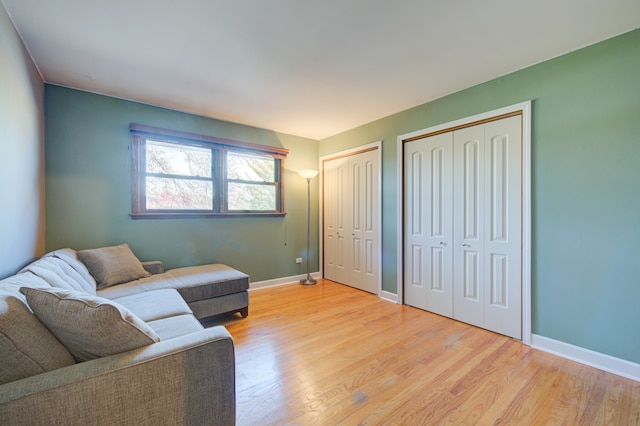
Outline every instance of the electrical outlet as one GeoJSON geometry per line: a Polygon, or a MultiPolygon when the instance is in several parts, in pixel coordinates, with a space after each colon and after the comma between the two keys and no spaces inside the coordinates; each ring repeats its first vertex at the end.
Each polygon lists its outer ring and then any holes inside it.
{"type": "Polygon", "coordinates": [[[300,264],[304,261],[303,260],[301,257],[299,257],[295,259],[296,263],[296,264],[300,264]]]}

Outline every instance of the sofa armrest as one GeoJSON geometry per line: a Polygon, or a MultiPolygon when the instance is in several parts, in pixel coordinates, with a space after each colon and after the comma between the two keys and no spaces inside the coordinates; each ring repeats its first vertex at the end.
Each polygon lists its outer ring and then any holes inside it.
{"type": "Polygon", "coordinates": [[[9,424],[68,424],[72,425],[157,424],[202,424],[235,425],[235,365],[233,340],[225,328],[219,326],[153,344],[139,349],[77,364],[9,383],[0,386],[0,419],[9,424]]]}
{"type": "Polygon", "coordinates": [[[148,272],[154,275],[159,274],[164,272],[164,267],[162,262],[160,261],[144,261],[146,262],[141,262],[144,269],[148,272]]]}

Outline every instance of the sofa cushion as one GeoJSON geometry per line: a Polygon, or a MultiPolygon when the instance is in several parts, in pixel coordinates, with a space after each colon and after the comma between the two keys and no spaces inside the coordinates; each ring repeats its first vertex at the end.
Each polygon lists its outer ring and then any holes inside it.
{"type": "Polygon", "coordinates": [[[78,361],[83,361],[110,355],[142,347],[160,341],[159,337],[154,331],[127,309],[115,302],[100,297],[78,292],[60,289],[33,289],[24,287],[19,290],[25,295],[30,307],[38,318],[64,345],[78,361]]]}
{"type": "Polygon", "coordinates": [[[95,294],[95,283],[93,280],[89,281],[79,273],[70,265],[64,260],[49,253],[41,258],[24,267],[18,274],[19,275],[26,272],[30,272],[38,276],[46,281],[53,287],[72,290],[85,292],[91,294],[95,294]]]}
{"type": "Polygon", "coordinates": [[[184,314],[190,315],[192,312],[188,305],[175,289],[163,289],[161,290],[149,291],[113,299],[112,300],[128,309],[141,319],[146,322],[184,314]]]}
{"type": "Polygon", "coordinates": [[[141,292],[174,287],[187,302],[221,296],[227,294],[246,291],[249,286],[249,280],[247,275],[224,264],[208,264],[204,265],[177,268],[168,270],[164,273],[147,277],[128,283],[100,290],[97,294],[111,299],[141,292]]]}
{"type": "Polygon", "coordinates": [[[96,280],[98,289],[103,288],[149,276],[151,274],[144,269],[140,261],[132,252],[127,244],[122,244],[117,246],[103,247],[94,249],[82,250],[77,252],[79,258],[87,267],[90,272],[96,280]]]}
{"type": "Polygon", "coordinates": [[[147,324],[160,336],[161,340],[166,340],[192,333],[197,332],[205,328],[200,323],[193,315],[180,315],[167,318],[151,321],[147,324]]]}
{"type": "Polygon", "coordinates": [[[247,291],[249,287],[249,276],[226,265],[218,264],[216,265],[205,265],[193,267],[180,268],[169,271],[169,276],[181,283],[178,290],[182,297],[188,302],[199,300],[247,291]]]}
{"type": "Polygon", "coordinates": [[[74,364],[74,359],[67,350],[33,314],[21,299],[22,295],[0,289],[0,360],[0,384],[6,383],[74,364]]]}
{"type": "Polygon", "coordinates": [[[229,312],[240,311],[246,308],[248,314],[248,309],[249,301],[248,292],[244,292],[234,293],[222,296],[199,300],[191,302],[188,304],[192,311],[194,316],[199,319],[205,318],[211,316],[229,312]]]}

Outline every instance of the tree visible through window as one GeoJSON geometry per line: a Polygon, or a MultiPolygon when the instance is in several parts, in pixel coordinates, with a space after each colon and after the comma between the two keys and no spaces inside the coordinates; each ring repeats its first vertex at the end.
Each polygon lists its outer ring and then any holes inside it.
{"type": "Polygon", "coordinates": [[[190,217],[197,215],[222,216],[226,215],[275,214],[284,215],[284,204],[282,188],[283,163],[287,153],[286,149],[262,146],[132,124],[131,128],[133,139],[133,170],[132,217],[190,217]]]}
{"type": "Polygon", "coordinates": [[[277,187],[275,159],[262,156],[231,152],[227,152],[227,168],[228,202],[229,211],[272,211],[276,210],[276,191],[277,187]]]}
{"type": "Polygon", "coordinates": [[[212,153],[211,149],[150,140],[146,140],[146,210],[211,210],[213,206],[212,153]]]}

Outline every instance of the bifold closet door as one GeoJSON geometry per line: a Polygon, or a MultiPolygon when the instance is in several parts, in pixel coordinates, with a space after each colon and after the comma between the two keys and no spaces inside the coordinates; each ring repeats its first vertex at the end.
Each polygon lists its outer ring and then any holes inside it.
{"type": "Polygon", "coordinates": [[[405,208],[404,212],[405,234],[404,238],[405,252],[404,274],[405,278],[405,300],[407,304],[448,317],[453,317],[453,260],[452,253],[453,229],[452,192],[453,154],[453,136],[451,132],[417,140],[406,144],[404,153],[405,175],[405,208]]]}
{"type": "Polygon", "coordinates": [[[323,162],[323,193],[324,277],[345,284],[376,294],[378,290],[379,266],[378,262],[379,242],[378,233],[379,179],[378,150],[372,150],[323,162]]]}
{"type": "Polygon", "coordinates": [[[454,237],[454,313],[453,318],[516,338],[521,338],[522,255],[521,172],[521,116],[515,116],[460,130],[454,132],[454,237]]]}
{"type": "Polygon", "coordinates": [[[378,163],[378,150],[371,150],[349,157],[349,189],[348,194],[352,205],[351,209],[350,228],[351,233],[349,237],[350,261],[350,275],[353,280],[353,286],[365,291],[376,294],[378,293],[378,277],[379,273],[378,254],[379,250],[378,231],[379,178],[378,163]]]}
{"type": "Polygon", "coordinates": [[[336,174],[335,185],[334,189],[325,188],[325,193],[327,197],[334,198],[336,219],[335,248],[335,281],[342,283],[348,283],[353,282],[351,262],[350,238],[349,237],[351,225],[349,224],[353,206],[350,201],[351,197],[349,189],[349,162],[347,158],[342,158],[331,161],[333,163],[330,167],[334,169],[336,174]]]}
{"type": "Polygon", "coordinates": [[[322,205],[323,211],[322,215],[323,225],[323,270],[324,278],[336,281],[337,223],[337,217],[338,197],[336,193],[338,185],[337,181],[340,162],[337,160],[324,162],[322,175],[323,183],[323,190],[322,205]]]}
{"type": "Polygon", "coordinates": [[[521,117],[515,116],[404,143],[404,277],[405,303],[516,338],[521,338],[521,229],[522,225],[521,202],[521,117]]]}

